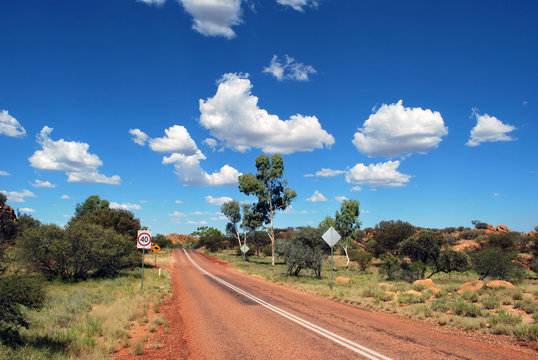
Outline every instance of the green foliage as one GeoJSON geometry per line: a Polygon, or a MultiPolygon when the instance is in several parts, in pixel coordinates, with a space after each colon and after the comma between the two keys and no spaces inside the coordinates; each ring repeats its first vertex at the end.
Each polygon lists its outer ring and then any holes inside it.
{"type": "Polygon", "coordinates": [[[482,304],[485,309],[495,309],[499,307],[501,302],[500,298],[496,296],[492,295],[488,296],[483,296],[481,300],[482,304]]]}
{"type": "Polygon", "coordinates": [[[488,228],[488,224],[484,222],[482,222],[478,220],[474,220],[471,222],[475,227],[475,229],[486,229],[488,228]]]}
{"type": "Polygon", "coordinates": [[[102,226],[102,227],[114,230],[114,231],[131,239],[135,243],[138,232],[141,228],[140,220],[134,217],[132,212],[126,210],[116,209],[100,208],[91,212],[87,212],[81,215],[73,217],[69,222],[68,226],[76,222],[81,221],[102,226]]]}
{"type": "Polygon", "coordinates": [[[202,227],[198,227],[196,231],[192,232],[191,235],[197,237],[205,237],[213,235],[218,235],[223,236],[222,232],[219,230],[215,228],[206,226],[200,226],[202,227]]]}
{"type": "Polygon", "coordinates": [[[361,271],[365,271],[370,265],[372,262],[373,256],[372,254],[361,249],[356,248],[358,249],[354,249],[350,250],[349,255],[350,259],[357,262],[361,271]]]}
{"type": "Polygon", "coordinates": [[[326,232],[330,227],[336,228],[335,219],[328,215],[319,223],[318,227],[321,231],[322,233],[326,232]]]}
{"type": "Polygon", "coordinates": [[[323,245],[320,230],[312,227],[303,227],[294,232],[290,240],[284,239],[279,239],[276,244],[275,251],[277,255],[283,258],[287,266],[288,274],[298,276],[302,269],[311,269],[316,277],[321,277],[321,273],[323,253],[322,249],[323,245]]]}
{"type": "Polygon", "coordinates": [[[139,256],[133,240],[110,229],[82,220],[72,222],[65,231],[55,225],[43,225],[37,228],[27,230],[17,243],[23,261],[33,268],[42,273],[48,278],[60,277],[65,280],[73,280],[84,279],[90,276],[111,276],[123,269],[134,267],[138,264],[139,256]]]}
{"type": "Polygon", "coordinates": [[[272,263],[274,266],[274,242],[275,238],[273,226],[273,219],[277,210],[285,210],[290,204],[293,199],[297,196],[295,191],[287,187],[287,180],[282,180],[284,169],[284,163],[281,155],[276,154],[270,157],[262,154],[257,157],[255,163],[257,169],[256,176],[251,173],[240,175],[238,179],[240,193],[241,192],[247,195],[254,195],[258,197],[258,202],[252,206],[252,211],[257,214],[258,221],[271,225],[271,230],[270,235],[272,247],[272,263]]]}
{"type": "Polygon", "coordinates": [[[24,309],[38,309],[42,307],[45,296],[42,286],[35,280],[27,276],[16,274],[14,275],[4,275],[0,276],[0,315],[0,340],[6,343],[18,342],[19,339],[18,334],[18,328],[23,327],[28,328],[28,324],[25,311],[24,309]]]}
{"type": "Polygon", "coordinates": [[[395,221],[391,220],[389,221],[381,221],[375,228],[373,250],[376,257],[384,253],[398,249],[399,243],[408,238],[416,232],[414,226],[407,222],[402,222],[401,220],[395,221]]]}
{"type": "Polygon", "coordinates": [[[517,274],[516,266],[512,261],[514,257],[511,253],[508,253],[497,247],[488,247],[475,253],[472,258],[474,270],[480,275],[480,281],[487,277],[503,279],[508,279],[517,274]]]}
{"type": "Polygon", "coordinates": [[[226,244],[227,240],[225,236],[220,233],[221,234],[214,233],[212,233],[208,235],[201,236],[198,243],[199,246],[205,246],[205,248],[211,252],[215,252],[226,247],[226,244]]]}
{"type": "Polygon", "coordinates": [[[152,243],[157,244],[161,249],[168,248],[172,246],[172,240],[168,239],[163,235],[162,234],[158,234],[154,236],[152,236],[152,243]]]}
{"type": "Polygon", "coordinates": [[[456,251],[448,248],[440,252],[438,259],[434,263],[434,270],[428,277],[440,272],[449,273],[454,271],[458,272],[462,272],[466,271],[471,268],[471,260],[469,256],[466,252],[462,251],[456,251]]]}
{"type": "Polygon", "coordinates": [[[361,224],[358,219],[359,215],[359,201],[355,200],[344,200],[341,205],[340,211],[336,211],[335,218],[335,228],[341,236],[340,245],[344,250],[348,261],[347,266],[349,263],[348,248],[353,240],[354,233],[359,229],[361,224]]]}
{"type": "Polygon", "coordinates": [[[75,215],[76,217],[88,214],[100,209],[105,210],[109,209],[110,204],[107,200],[103,200],[97,195],[92,195],[86,199],[84,203],[80,204],[80,203],[77,204],[75,210],[75,215]]]}
{"type": "Polygon", "coordinates": [[[440,255],[442,246],[446,243],[445,239],[441,233],[428,230],[424,230],[416,234],[411,236],[400,243],[400,253],[410,257],[412,261],[420,261],[426,264],[437,261],[440,255]]]}
{"type": "Polygon", "coordinates": [[[392,254],[390,253],[386,253],[380,256],[381,263],[381,267],[380,272],[387,276],[388,281],[389,280],[393,280],[395,277],[397,272],[400,268],[400,264],[399,259],[392,254]]]}
{"type": "Polygon", "coordinates": [[[497,233],[489,234],[486,244],[486,247],[493,248],[498,248],[504,251],[504,252],[512,254],[514,256],[517,254],[518,248],[517,244],[519,235],[517,232],[510,232],[506,233],[497,233]]]}

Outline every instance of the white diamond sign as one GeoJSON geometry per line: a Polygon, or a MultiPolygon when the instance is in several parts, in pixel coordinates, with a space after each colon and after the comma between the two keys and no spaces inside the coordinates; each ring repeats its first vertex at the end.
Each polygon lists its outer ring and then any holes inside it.
{"type": "Polygon", "coordinates": [[[322,236],[322,237],[330,247],[332,247],[339,241],[341,237],[335,229],[331,226],[322,236]]]}

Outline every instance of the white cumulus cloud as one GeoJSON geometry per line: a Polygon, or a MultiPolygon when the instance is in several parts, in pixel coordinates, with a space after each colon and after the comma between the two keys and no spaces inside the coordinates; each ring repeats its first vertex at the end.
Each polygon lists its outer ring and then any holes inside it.
{"type": "Polygon", "coordinates": [[[235,150],[242,152],[254,147],[262,149],[265,153],[277,153],[288,154],[300,151],[311,151],[325,146],[330,147],[334,142],[334,137],[322,129],[321,125],[315,116],[294,115],[288,120],[282,120],[276,115],[269,114],[266,110],[258,108],[258,98],[251,94],[252,85],[247,75],[233,74],[229,73],[224,75],[220,81],[215,96],[204,101],[200,98],[200,123],[216,138],[235,150]]]}
{"type": "Polygon", "coordinates": [[[20,208],[17,210],[21,213],[34,213],[35,211],[34,209],[30,208],[20,208]]]}
{"type": "Polygon", "coordinates": [[[137,0],[137,2],[141,2],[145,3],[149,5],[161,6],[167,1],[165,0],[137,0]]]}
{"type": "Polygon", "coordinates": [[[221,36],[230,39],[235,37],[235,33],[232,29],[232,26],[237,25],[241,23],[241,0],[179,0],[185,9],[193,18],[193,29],[206,36],[221,36]]]}
{"type": "Polygon", "coordinates": [[[444,122],[440,113],[429,109],[415,108],[407,108],[402,105],[402,99],[394,104],[384,104],[364,122],[363,126],[354,135],[353,143],[360,152],[370,157],[379,156],[391,157],[403,154],[420,153],[425,153],[429,150],[438,146],[444,136],[448,134],[448,129],[444,126],[444,122]]]}
{"type": "Polygon", "coordinates": [[[372,164],[367,166],[361,163],[356,164],[346,175],[346,181],[349,183],[367,185],[374,187],[397,187],[406,185],[408,183],[411,176],[398,172],[397,169],[400,165],[400,161],[388,161],[384,163],[372,164]]]}
{"type": "Polygon", "coordinates": [[[0,176],[10,176],[11,174],[5,171],[0,170],[0,176]]]}
{"type": "Polygon", "coordinates": [[[71,198],[71,197],[67,195],[63,195],[62,194],[61,199],[68,200],[72,199],[71,198]]]}
{"type": "Polygon", "coordinates": [[[222,206],[225,203],[233,200],[232,198],[224,196],[220,197],[206,196],[205,199],[206,202],[210,204],[222,206]]]}
{"type": "Polygon", "coordinates": [[[133,136],[132,141],[139,145],[144,146],[149,137],[149,136],[140,130],[141,129],[135,128],[137,129],[130,129],[129,132],[133,136]]]}
{"type": "Polygon", "coordinates": [[[20,192],[14,191],[9,191],[1,190],[0,193],[2,193],[7,196],[8,201],[13,202],[25,202],[25,198],[27,197],[31,197],[33,198],[37,197],[35,194],[30,191],[26,189],[24,189],[24,190],[20,192]]]}
{"type": "Polygon", "coordinates": [[[358,192],[362,190],[363,189],[359,186],[354,186],[349,190],[353,192],[358,192]]]}
{"type": "Polygon", "coordinates": [[[315,190],[314,194],[310,197],[306,199],[307,201],[314,202],[323,202],[328,201],[328,200],[322,193],[317,190],[315,190]]]}
{"type": "Polygon", "coordinates": [[[328,168],[322,168],[321,170],[316,172],[315,175],[319,177],[333,177],[345,173],[345,171],[341,170],[335,170],[328,168]]]}
{"type": "Polygon", "coordinates": [[[184,203],[180,200],[175,200],[175,203],[177,204],[181,204],[184,203]]]}
{"type": "Polygon", "coordinates": [[[108,177],[98,172],[98,167],[102,165],[102,162],[97,155],[88,153],[89,145],[85,143],[73,141],[66,141],[62,139],[56,141],[52,140],[49,136],[53,129],[45,125],[37,137],[37,142],[42,146],[42,150],[37,150],[29,159],[31,167],[43,170],[58,171],[65,172],[68,177],[68,182],[91,183],[119,184],[121,180],[118,175],[108,177]]]}
{"type": "Polygon", "coordinates": [[[48,181],[44,181],[37,179],[36,179],[34,183],[30,182],[28,183],[32,186],[36,188],[54,188],[58,185],[54,184],[53,184],[48,181]]]}
{"type": "Polygon", "coordinates": [[[143,208],[140,205],[136,204],[126,203],[122,204],[115,202],[111,202],[109,207],[113,209],[128,210],[126,211],[139,210],[143,208]]]}
{"type": "Polygon", "coordinates": [[[341,202],[348,200],[348,198],[344,196],[336,196],[335,199],[336,201],[341,202]]]}
{"type": "Polygon", "coordinates": [[[516,140],[507,134],[517,128],[511,125],[505,124],[495,117],[487,114],[480,115],[475,107],[473,111],[473,116],[476,118],[477,122],[476,126],[471,130],[470,137],[466,145],[471,146],[477,146],[484,142],[512,141],[516,140]]]}
{"type": "Polygon", "coordinates": [[[272,74],[278,81],[282,81],[288,79],[302,81],[309,81],[309,74],[315,74],[316,70],[310,65],[306,65],[302,63],[296,62],[295,59],[286,55],[282,61],[279,59],[277,55],[273,55],[273,57],[269,65],[263,69],[263,72],[266,73],[272,74]]]}
{"type": "Polygon", "coordinates": [[[0,113],[0,135],[7,135],[7,136],[20,138],[26,136],[26,131],[15,118],[10,115],[7,110],[2,110],[0,113]]]}
{"type": "Polygon", "coordinates": [[[278,4],[291,7],[295,10],[302,12],[304,11],[304,7],[309,6],[316,7],[318,4],[316,0],[276,0],[278,4]]]}
{"type": "Polygon", "coordinates": [[[228,165],[222,166],[220,170],[209,174],[200,166],[200,161],[206,159],[206,156],[198,149],[196,144],[185,127],[179,125],[175,125],[165,130],[165,136],[161,138],[151,138],[147,137],[141,142],[136,142],[140,137],[139,133],[146,135],[137,128],[138,132],[128,131],[136,137],[132,140],[143,146],[148,141],[151,150],[162,153],[170,153],[170,156],[163,156],[162,164],[173,164],[180,183],[189,186],[232,186],[237,184],[237,179],[240,174],[237,170],[228,165]]]}

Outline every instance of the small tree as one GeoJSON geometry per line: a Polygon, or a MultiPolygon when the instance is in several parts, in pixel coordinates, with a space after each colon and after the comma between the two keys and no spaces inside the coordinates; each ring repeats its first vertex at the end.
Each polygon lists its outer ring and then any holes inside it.
{"type": "MultiPolygon", "coordinates": [[[[409,256],[412,261],[416,262],[420,261],[423,264],[427,264],[436,263],[441,253],[441,248],[447,243],[441,233],[429,230],[424,230],[400,243],[400,253],[403,255],[409,256]]],[[[426,268],[422,267],[423,270],[420,275],[423,279],[425,274],[426,268]]]]}
{"type": "Polygon", "coordinates": [[[298,276],[302,269],[311,269],[316,277],[321,278],[322,258],[323,260],[322,241],[320,230],[310,227],[303,227],[294,232],[290,240],[284,239],[279,239],[275,250],[278,255],[283,258],[287,266],[289,275],[298,276]]]}
{"type": "Polygon", "coordinates": [[[440,272],[449,273],[454,271],[458,272],[462,272],[466,271],[471,268],[471,263],[469,255],[463,251],[457,251],[450,249],[446,249],[441,252],[438,259],[434,262],[434,269],[428,277],[429,279],[435,274],[440,272]]]}
{"type": "Polygon", "coordinates": [[[101,209],[105,210],[109,209],[110,204],[107,200],[103,200],[97,195],[92,195],[86,199],[84,203],[80,204],[80,203],[77,204],[75,210],[75,216],[81,216],[95,211],[101,209]]]}
{"type": "Polygon", "coordinates": [[[274,249],[275,240],[274,229],[274,216],[278,210],[285,210],[296,196],[296,191],[286,187],[288,181],[282,180],[284,168],[282,156],[277,154],[270,157],[262,154],[256,158],[255,165],[257,169],[256,175],[250,173],[239,176],[238,180],[239,184],[239,191],[247,195],[254,195],[258,197],[258,202],[253,206],[253,211],[259,214],[265,224],[270,224],[268,235],[271,241],[272,251],[272,265],[274,266],[275,262],[274,249]]]}
{"type": "Polygon", "coordinates": [[[479,274],[479,279],[482,280],[489,276],[489,277],[493,278],[508,279],[516,274],[516,266],[512,261],[514,256],[505,252],[500,248],[496,247],[489,247],[475,253],[473,257],[474,270],[479,274]]]}
{"type": "Polygon", "coordinates": [[[336,229],[341,235],[340,245],[343,249],[347,258],[346,266],[347,270],[350,262],[348,252],[348,248],[353,240],[353,235],[360,227],[360,222],[358,221],[359,213],[359,201],[355,200],[344,200],[342,203],[340,212],[336,210],[335,219],[335,223],[336,229]]]}
{"type": "Polygon", "coordinates": [[[239,248],[241,245],[241,239],[240,234],[238,229],[238,225],[241,221],[240,205],[236,200],[232,200],[223,204],[221,208],[221,212],[227,217],[229,221],[226,225],[226,230],[230,233],[235,235],[237,239],[239,248]]]}
{"type": "Polygon", "coordinates": [[[415,233],[415,227],[407,222],[402,222],[401,220],[395,221],[392,220],[388,221],[382,221],[376,225],[373,237],[375,241],[371,244],[376,257],[384,253],[393,251],[398,249],[399,243],[405,240],[415,233]]]}
{"type": "Polygon", "coordinates": [[[358,249],[354,249],[350,250],[349,255],[351,260],[357,262],[361,271],[366,271],[366,270],[372,262],[373,256],[372,254],[365,251],[357,248],[358,249]]]}

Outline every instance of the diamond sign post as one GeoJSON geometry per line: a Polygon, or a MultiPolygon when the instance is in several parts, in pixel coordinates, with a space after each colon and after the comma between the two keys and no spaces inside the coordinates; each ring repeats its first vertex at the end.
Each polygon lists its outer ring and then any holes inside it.
{"type": "Polygon", "coordinates": [[[246,258],[246,254],[250,248],[245,244],[240,248],[243,253],[244,259],[246,258]]]}
{"type": "Polygon", "coordinates": [[[341,237],[335,229],[332,226],[321,236],[330,247],[331,249],[331,291],[333,288],[333,248],[335,244],[339,241],[341,237]]]}

